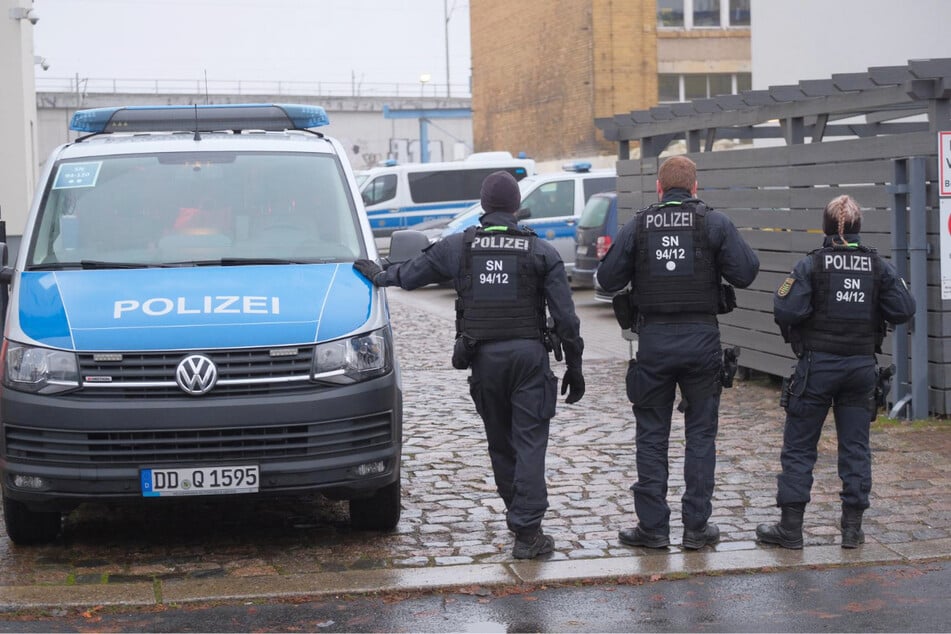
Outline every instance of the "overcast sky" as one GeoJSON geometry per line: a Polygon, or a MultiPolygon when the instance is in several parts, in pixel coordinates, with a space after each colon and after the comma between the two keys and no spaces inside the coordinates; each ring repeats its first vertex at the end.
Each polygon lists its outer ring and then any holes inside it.
{"type": "Polygon", "coordinates": [[[428,73],[433,84],[446,84],[446,46],[444,10],[449,11],[449,79],[453,85],[468,86],[470,72],[468,0],[34,0],[34,8],[40,19],[34,29],[34,53],[47,59],[49,70],[37,72],[40,78],[67,77],[121,79],[170,79],[213,80],[269,80],[338,83],[394,83],[419,85],[421,75],[428,73]]]}

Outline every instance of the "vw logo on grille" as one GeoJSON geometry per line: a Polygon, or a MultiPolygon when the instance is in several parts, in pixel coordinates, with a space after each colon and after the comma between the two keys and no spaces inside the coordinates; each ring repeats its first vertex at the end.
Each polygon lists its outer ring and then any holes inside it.
{"type": "Polygon", "coordinates": [[[181,390],[190,395],[202,395],[208,393],[214,386],[218,378],[218,371],[214,362],[208,356],[197,354],[184,358],[178,365],[176,371],[176,381],[181,390]]]}

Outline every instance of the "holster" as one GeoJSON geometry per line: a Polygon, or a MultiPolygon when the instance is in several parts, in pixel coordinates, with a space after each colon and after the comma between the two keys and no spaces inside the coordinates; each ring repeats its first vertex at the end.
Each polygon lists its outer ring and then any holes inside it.
{"type": "Polygon", "coordinates": [[[896,366],[892,364],[886,367],[878,367],[876,375],[876,384],[874,393],[875,399],[875,404],[876,408],[886,407],[887,403],[887,397],[891,389],[892,378],[896,370],[896,366]]]}
{"type": "Polygon", "coordinates": [[[791,375],[782,378],[782,384],[779,402],[780,407],[785,410],[788,408],[792,379],[791,375]]]}
{"type": "Polygon", "coordinates": [[[633,294],[629,291],[623,291],[616,294],[612,299],[612,305],[616,320],[622,329],[637,332],[638,314],[638,309],[633,300],[633,294]]]}
{"type": "Polygon", "coordinates": [[[737,346],[723,350],[723,359],[721,367],[721,383],[722,387],[729,388],[733,386],[733,380],[738,369],[738,358],[740,354],[740,348],[737,346]]]}
{"type": "Polygon", "coordinates": [[[725,314],[730,312],[737,307],[736,296],[734,287],[726,283],[720,284],[718,302],[718,314],[725,314]]]}
{"type": "Polygon", "coordinates": [[[543,336],[543,343],[547,351],[553,353],[556,361],[561,362],[564,357],[562,343],[560,338],[554,330],[554,320],[549,316],[546,321],[546,327],[543,336]]]}
{"type": "Polygon", "coordinates": [[[451,361],[452,365],[455,369],[464,370],[469,368],[476,348],[477,342],[464,334],[459,334],[455,341],[451,361]]]}
{"type": "Polygon", "coordinates": [[[786,325],[787,326],[780,325],[780,331],[785,342],[789,343],[793,352],[797,358],[801,358],[804,352],[804,349],[801,334],[798,328],[786,325]]]}

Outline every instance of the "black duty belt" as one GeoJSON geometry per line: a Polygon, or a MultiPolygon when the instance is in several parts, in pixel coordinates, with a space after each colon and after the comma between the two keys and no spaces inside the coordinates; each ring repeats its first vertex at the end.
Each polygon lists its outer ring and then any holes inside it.
{"type": "Polygon", "coordinates": [[[697,323],[719,325],[715,315],[708,313],[686,312],[678,312],[676,313],[660,313],[644,314],[640,315],[642,325],[657,324],[670,324],[697,323]]]}

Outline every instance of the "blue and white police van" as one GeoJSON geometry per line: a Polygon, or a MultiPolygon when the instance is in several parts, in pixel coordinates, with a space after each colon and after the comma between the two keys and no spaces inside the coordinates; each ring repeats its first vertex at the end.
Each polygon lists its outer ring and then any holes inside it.
{"type": "Polygon", "coordinates": [[[59,535],[62,515],[82,503],[217,495],[255,496],[320,492],[349,502],[351,524],[358,529],[392,530],[400,516],[400,468],[402,437],[402,396],[385,295],[351,268],[355,258],[377,258],[372,234],[346,153],[337,141],[314,130],[329,123],[325,110],[314,106],[251,104],[244,105],[101,108],[76,112],[70,127],[86,135],[56,149],[45,166],[15,263],[8,267],[6,245],[1,245],[3,289],[10,289],[4,330],[0,400],[0,483],[7,534],[17,544],[49,542],[59,535]]]}
{"type": "Polygon", "coordinates": [[[373,233],[377,237],[386,237],[398,230],[412,228],[419,223],[450,218],[479,201],[482,182],[490,174],[497,171],[507,171],[519,180],[535,173],[535,161],[528,158],[513,158],[509,152],[484,152],[473,154],[461,161],[399,164],[393,161],[366,171],[362,176],[361,193],[373,233]]]}

